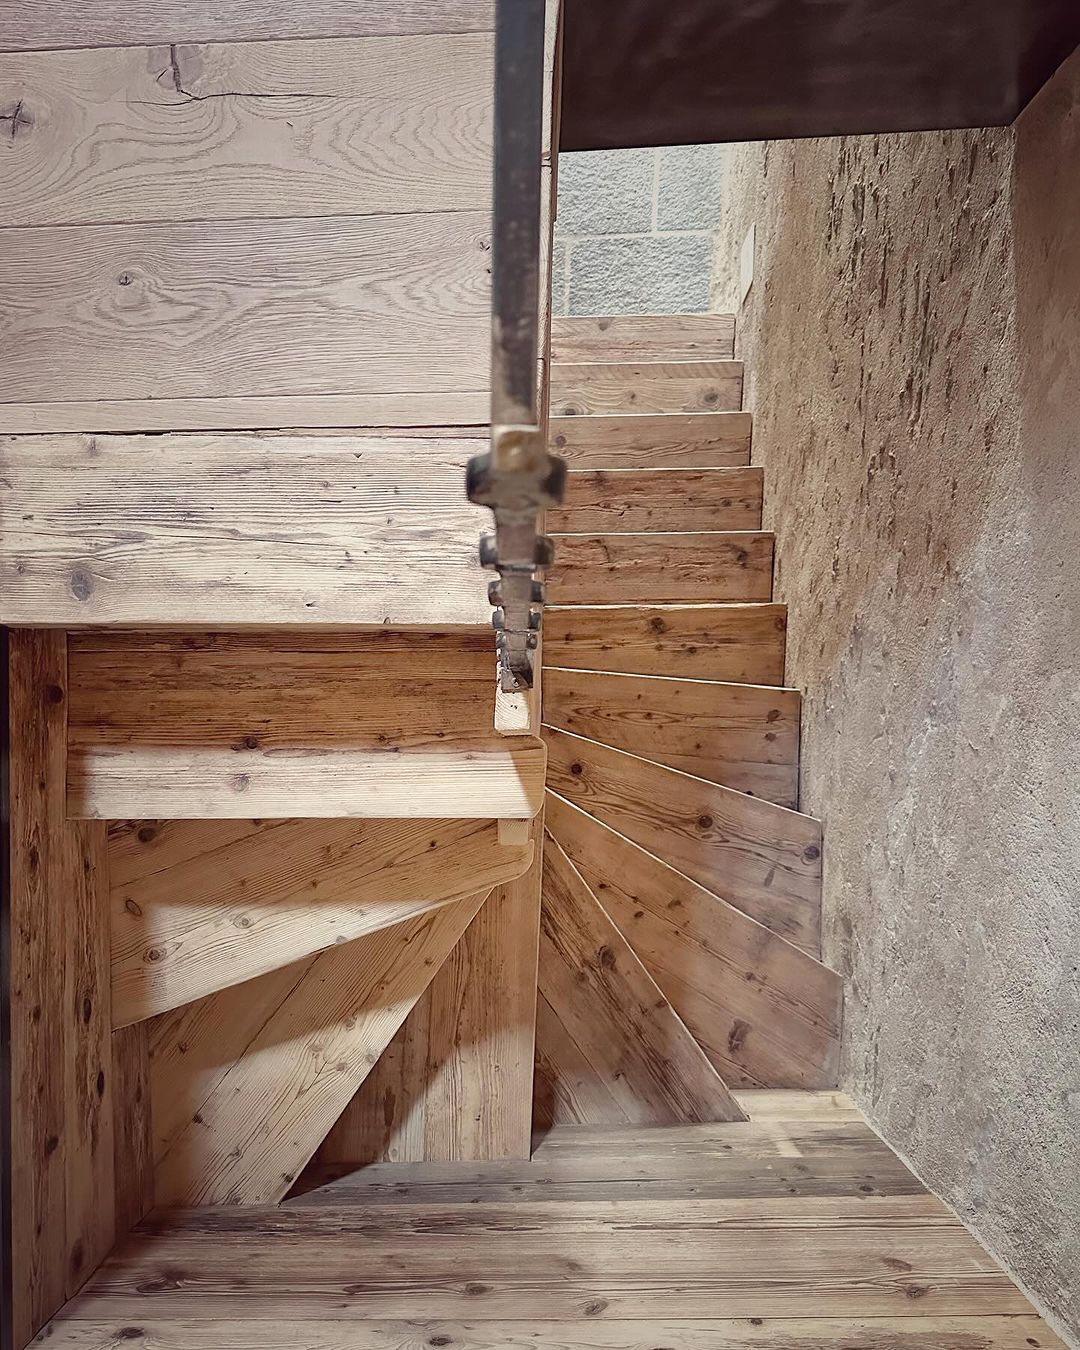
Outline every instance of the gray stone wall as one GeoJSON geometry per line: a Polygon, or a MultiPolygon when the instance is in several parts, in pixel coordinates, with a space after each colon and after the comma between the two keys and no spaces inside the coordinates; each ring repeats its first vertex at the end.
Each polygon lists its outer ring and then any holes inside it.
{"type": "Polygon", "coordinates": [[[724,151],[719,145],[566,153],[559,157],[559,193],[553,264],[553,310],[554,314],[674,313],[708,311],[724,151]]]}
{"type": "Polygon", "coordinates": [[[715,302],[731,303],[741,242],[755,225],[755,281],[737,317],[738,354],[747,359],[755,460],[766,470],[766,527],[777,532],[777,598],[790,606],[788,681],[804,689],[801,805],[825,821],[825,958],[846,977],[845,1083],[882,1133],[1077,1339],[1080,1332],[1080,565],[1080,52],[1009,129],[795,141],[740,147],[729,155],[715,302]]]}

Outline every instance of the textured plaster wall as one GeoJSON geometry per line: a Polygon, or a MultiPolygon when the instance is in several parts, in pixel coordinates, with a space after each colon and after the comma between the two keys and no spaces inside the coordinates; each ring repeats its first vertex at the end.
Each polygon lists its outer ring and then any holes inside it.
{"type": "Polygon", "coordinates": [[[556,314],[663,313],[707,311],[709,307],[711,265],[715,249],[716,209],[723,173],[723,147],[708,145],[571,153],[559,156],[559,197],[553,265],[553,310],[556,314]]]}
{"type": "Polygon", "coordinates": [[[802,804],[825,819],[826,957],[847,976],[846,1082],[882,1132],[1076,1338],[1080,1327],[1080,53],[1010,129],[780,143],[732,148],[725,182],[714,307],[733,305],[737,254],[750,221],[756,222],[756,278],[740,315],[740,346],[749,363],[756,461],[765,465],[769,525],[778,531],[778,594],[790,607],[789,681],[805,689],[802,804]]]}

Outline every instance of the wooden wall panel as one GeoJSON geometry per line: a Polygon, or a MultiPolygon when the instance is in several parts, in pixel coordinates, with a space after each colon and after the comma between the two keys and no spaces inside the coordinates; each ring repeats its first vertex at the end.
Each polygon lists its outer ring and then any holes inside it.
{"type": "Polygon", "coordinates": [[[63,810],[67,696],[66,641],[63,632],[14,631],[10,638],[11,760],[11,933],[10,996],[12,1111],[13,1318],[17,1344],[22,1344],[97,1265],[113,1242],[113,1071],[110,1032],[104,833],[101,827],[68,824],[63,810]]]}
{"type": "Polygon", "coordinates": [[[0,227],[227,219],[487,210],[490,198],[493,41],[489,34],[454,34],[403,37],[89,49],[0,55],[0,107],[21,109],[14,150],[0,161],[0,227]]]}
{"type": "Polygon", "coordinates": [[[149,1027],[144,1024],[115,1030],[112,1036],[116,1229],[118,1239],[143,1218],[153,1206],[153,1150],[149,1048],[149,1027]]]}

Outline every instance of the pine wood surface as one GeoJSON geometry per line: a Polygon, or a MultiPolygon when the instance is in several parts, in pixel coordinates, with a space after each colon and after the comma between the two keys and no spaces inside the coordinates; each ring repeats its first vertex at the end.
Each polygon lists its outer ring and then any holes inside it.
{"type": "Polygon", "coordinates": [[[544,663],[562,668],[774,685],[783,684],[787,616],[784,604],[628,605],[547,607],[544,622],[544,663]]]}
{"type": "Polygon", "coordinates": [[[548,725],[583,736],[788,807],[797,804],[800,698],[798,691],[761,686],[547,668],[543,677],[543,716],[548,725]]]}
{"type": "Polygon", "coordinates": [[[762,469],[750,468],[694,468],[571,470],[568,475],[563,503],[545,512],[546,531],[555,534],[723,531],[759,530],[762,522],[762,469]]]}
{"type": "Polygon", "coordinates": [[[636,314],[608,316],[554,316],[551,322],[551,361],[556,362],[578,362],[592,360],[611,362],[640,360],[663,361],[732,359],[734,355],[735,317],[727,314],[636,314]]]}
{"type": "Polygon", "coordinates": [[[774,535],[759,532],[563,534],[555,536],[555,560],[547,575],[548,594],[553,605],[581,604],[592,605],[771,601],[774,535]]]}
{"type": "Polygon", "coordinates": [[[739,410],[742,403],[743,363],[722,359],[717,361],[553,362],[551,366],[551,417],[619,413],[684,413],[739,410]]]}
{"type": "Polygon", "coordinates": [[[571,471],[634,470],[706,467],[738,467],[750,464],[751,414],[739,410],[690,414],[602,414],[552,417],[549,422],[550,447],[567,461],[571,471]]]}

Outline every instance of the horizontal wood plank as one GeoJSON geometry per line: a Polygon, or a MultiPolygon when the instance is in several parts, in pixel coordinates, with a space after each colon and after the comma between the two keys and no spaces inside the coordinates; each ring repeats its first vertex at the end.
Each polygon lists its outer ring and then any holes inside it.
{"type": "Polygon", "coordinates": [[[575,533],[733,531],[760,530],[762,515],[762,469],[738,468],[570,471],[562,504],[546,512],[546,529],[550,534],[575,533]]]}
{"type": "MultiPolygon", "coordinates": [[[[0,256],[0,311],[5,403],[228,397],[438,393],[455,394],[488,388],[489,211],[391,215],[99,225],[87,228],[37,227],[7,232],[0,256]]],[[[0,403],[0,427],[9,429],[0,403]]]]}
{"type": "Polygon", "coordinates": [[[735,317],[729,314],[628,314],[611,316],[553,316],[551,323],[551,358],[552,362],[721,360],[734,358],[735,317]]]}
{"type": "Polygon", "coordinates": [[[544,728],[549,752],[548,787],[783,937],[816,955],[820,944],[821,868],[822,830],[817,820],[568,733],[544,728]]]}
{"type": "Polygon", "coordinates": [[[626,604],[770,601],[771,597],[774,537],[771,533],[743,532],[689,533],[565,534],[556,536],[554,565],[548,571],[548,594],[552,604],[626,604]]]}
{"type": "Polygon", "coordinates": [[[801,698],[797,690],[741,684],[546,668],[543,680],[543,719],[550,725],[609,745],[787,807],[797,806],[799,741],[801,698]]]}
{"type": "Polygon", "coordinates": [[[742,406],[743,363],[732,361],[639,362],[632,363],[602,362],[554,363],[551,367],[551,413],[553,417],[613,413],[684,413],[737,410],[742,406]]]}
{"type": "Polygon", "coordinates": [[[785,655],[786,607],[780,604],[655,606],[629,605],[548,607],[545,613],[543,658],[546,666],[768,685],[783,684],[785,655]]]}
{"type": "Polygon", "coordinates": [[[494,822],[389,820],[363,823],[329,820],[283,822],[237,841],[228,834],[219,843],[212,830],[203,830],[204,852],[176,866],[112,886],[111,901],[113,1020],[117,1026],[145,1019],[285,965],[323,949],[349,941],[520,875],[530,865],[532,846],[502,847],[494,822]]]}
{"type": "Polygon", "coordinates": [[[233,435],[144,437],[13,437],[0,440],[0,502],[6,546],[0,561],[0,616],[6,623],[154,626],[168,625],[247,626],[261,623],[362,624],[441,628],[490,623],[490,609],[475,546],[486,513],[464,500],[464,465],[480,443],[468,440],[233,435]]]}
{"type": "Polygon", "coordinates": [[[739,411],[690,414],[618,414],[551,417],[549,424],[550,447],[565,459],[573,471],[714,467],[737,467],[750,464],[751,414],[739,411]]]}
{"type": "Polygon", "coordinates": [[[17,152],[0,159],[0,225],[7,226],[355,215],[487,209],[490,197],[492,37],[484,32],[219,44],[96,48],[77,51],[0,54],[0,106],[21,108],[17,152]]]}
{"type": "Polygon", "coordinates": [[[35,0],[6,16],[0,46],[4,50],[125,46],[273,38],[307,38],[344,35],[364,36],[493,30],[493,0],[323,0],[314,0],[299,10],[265,4],[259,0],[234,0],[226,7],[209,0],[188,0],[181,10],[163,0],[129,0],[120,10],[109,0],[86,0],[75,9],[59,0],[35,0]]]}
{"type": "Polygon", "coordinates": [[[727,1083],[733,1087],[801,1088],[835,1086],[839,1069],[842,984],[839,976],[787,941],[562,798],[551,793],[547,807],[548,825],[598,900],[727,1083]]]}

